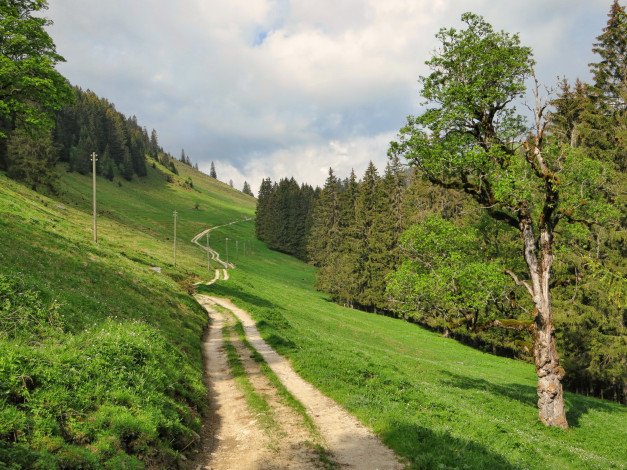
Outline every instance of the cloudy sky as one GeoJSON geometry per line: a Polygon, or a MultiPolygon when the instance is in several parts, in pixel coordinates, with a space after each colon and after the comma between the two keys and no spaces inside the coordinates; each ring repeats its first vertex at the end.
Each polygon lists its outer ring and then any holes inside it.
{"type": "Polygon", "coordinates": [[[288,175],[313,185],[322,185],[331,166],[341,178],[348,175],[352,167],[361,178],[370,159],[381,170],[385,167],[387,147],[408,115],[420,112],[418,77],[429,73],[424,64],[437,45],[434,35],[442,27],[460,27],[460,15],[467,10],[481,15],[497,29],[519,34],[523,44],[533,48],[540,81],[554,85],[558,76],[590,80],[588,63],[598,60],[590,51],[593,43],[605,25],[612,0],[221,0],[50,0],[45,16],[55,21],[49,32],[66,61],[57,68],[74,84],[93,91],[113,102],[121,113],[137,116],[140,125],[157,130],[161,146],[177,158],[183,149],[207,173],[213,160],[220,180],[233,182],[239,190],[246,179],[255,192],[265,176],[277,180],[288,175]]]}

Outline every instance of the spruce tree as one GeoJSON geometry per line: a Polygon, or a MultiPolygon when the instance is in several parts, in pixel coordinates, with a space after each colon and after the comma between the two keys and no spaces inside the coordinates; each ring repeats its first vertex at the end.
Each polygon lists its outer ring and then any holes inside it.
{"type": "Polygon", "coordinates": [[[589,64],[595,83],[595,87],[603,96],[606,103],[615,110],[624,110],[626,105],[624,94],[627,89],[627,15],[624,7],[619,4],[618,0],[614,0],[609,15],[609,20],[601,35],[596,38],[598,42],[594,44],[593,52],[600,56],[601,62],[589,64]]]}
{"type": "Polygon", "coordinates": [[[362,266],[362,261],[359,255],[360,242],[359,229],[357,222],[357,202],[360,192],[360,187],[353,169],[346,183],[346,189],[341,195],[341,222],[340,226],[341,242],[338,251],[338,267],[336,273],[338,300],[346,306],[354,307],[359,293],[359,279],[362,266]]]}
{"type": "Polygon", "coordinates": [[[209,176],[213,178],[217,179],[217,176],[213,160],[211,163],[210,171],[210,175],[209,176]]]}
{"type": "Polygon", "coordinates": [[[328,176],[319,197],[315,203],[312,215],[312,224],[307,244],[309,256],[312,263],[320,268],[316,276],[316,286],[321,290],[332,293],[336,287],[333,283],[333,266],[340,243],[340,207],[338,187],[338,180],[330,167],[328,176]]]}
{"type": "Polygon", "coordinates": [[[250,186],[246,180],[244,183],[244,185],[242,191],[243,193],[254,197],[254,196],[250,187],[250,186]]]}
{"type": "Polygon", "coordinates": [[[374,287],[377,282],[379,264],[378,255],[381,247],[376,230],[375,221],[380,215],[382,208],[381,204],[383,199],[379,182],[380,178],[374,163],[370,162],[360,186],[360,192],[356,207],[357,241],[358,245],[357,252],[360,268],[358,276],[358,289],[357,302],[366,309],[374,309],[376,304],[376,295],[374,287]]]}
{"type": "Polygon", "coordinates": [[[266,242],[270,234],[270,200],[272,193],[272,183],[269,177],[262,181],[258,194],[255,222],[255,235],[258,240],[266,242]]]}

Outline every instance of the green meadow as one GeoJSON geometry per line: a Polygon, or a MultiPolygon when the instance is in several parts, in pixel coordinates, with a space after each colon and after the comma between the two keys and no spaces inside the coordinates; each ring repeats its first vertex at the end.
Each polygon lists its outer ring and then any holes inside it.
{"type": "Polygon", "coordinates": [[[627,468],[627,409],[620,404],[566,393],[570,432],[547,428],[537,421],[535,372],[532,365],[483,353],[403,321],[339,307],[313,288],[314,268],[285,255],[270,251],[254,239],[254,221],[255,199],[178,163],[180,175],[168,183],[166,170],[149,160],[148,177],[130,182],[98,178],[98,244],[93,243],[91,207],[91,177],[63,172],[59,196],[40,196],[0,174],[0,469],[41,468],[176,468],[183,453],[194,447],[208,401],[202,380],[201,338],[208,322],[206,313],[189,294],[195,282],[214,277],[207,270],[206,253],[189,241],[206,228],[242,221],[211,231],[209,243],[225,257],[228,240],[229,261],[236,263],[229,280],[198,288],[198,292],[227,297],[252,313],[264,338],[291,361],[297,372],[368,425],[414,469],[627,468]],[[173,211],[177,211],[177,267],[173,266],[173,211]]]}
{"type": "Polygon", "coordinates": [[[297,372],[368,425],[414,469],[536,468],[541,469],[627,468],[627,409],[619,404],[567,393],[568,418],[571,428],[568,432],[545,427],[537,419],[536,375],[533,365],[481,352],[404,321],[349,309],[331,303],[327,297],[312,288],[314,269],[282,254],[259,248],[259,256],[247,258],[232,272],[229,281],[201,287],[199,291],[234,299],[236,304],[252,313],[264,338],[291,361],[297,372]]]}

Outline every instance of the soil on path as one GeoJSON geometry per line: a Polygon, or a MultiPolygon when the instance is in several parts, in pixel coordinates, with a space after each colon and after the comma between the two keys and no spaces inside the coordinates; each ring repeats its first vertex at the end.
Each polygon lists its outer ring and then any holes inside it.
{"type": "Polygon", "coordinates": [[[257,469],[303,469],[326,468],[395,470],[404,468],[392,451],[386,447],[364,426],[355,418],[296,374],[286,359],[279,355],[261,338],[253,320],[247,312],[235,306],[230,300],[198,295],[197,299],[207,310],[212,321],[204,348],[206,373],[214,415],[203,438],[204,454],[193,461],[196,470],[257,469]],[[302,403],[313,420],[319,433],[317,442],[297,414],[278,399],[276,390],[262,375],[258,366],[241,344],[235,344],[251,384],[264,395],[274,412],[279,428],[270,430],[248,411],[242,392],[237,388],[229,371],[222,341],[222,329],[229,316],[219,312],[215,304],[230,310],[243,324],[247,340],[261,355],[292,395],[302,403]],[[319,453],[323,447],[331,459],[324,459],[325,452],[319,453]]]}

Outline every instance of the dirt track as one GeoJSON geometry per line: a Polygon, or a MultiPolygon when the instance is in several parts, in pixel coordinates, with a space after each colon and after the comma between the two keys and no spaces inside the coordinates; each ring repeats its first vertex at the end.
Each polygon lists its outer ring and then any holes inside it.
{"type": "Polygon", "coordinates": [[[391,469],[403,468],[392,451],[382,445],[374,435],[343,409],[296,374],[287,361],[262,340],[250,315],[232,304],[230,300],[198,295],[197,299],[207,310],[211,319],[211,326],[204,348],[207,376],[213,403],[215,436],[206,436],[205,447],[209,452],[204,455],[205,462],[196,461],[198,470],[255,469],[312,469],[316,468],[391,469]],[[260,425],[259,420],[248,411],[243,395],[236,385],[227,365],[226,355],[222,342],[222,329],[229,320],[229,314],[220,313],[216,304],[229,310],[242,322],[249,342],[261,355],[286,387],[304,406],[317,427],[320,437],[317,442],[297,415],[277,398],[277,391],[261,374],[257,366],[240,343],[236,345],[253,386],[267,398],[279,424],[278,429],[272,430],[260,425]]]}
{"type": "MultiPolygon", "coordinates": [[[[245,311],[235,306],[230,300],[197,294],[195,299],[209,312],[210,326],[203,343],[203,353],[205,365],[205,378],[209,391],[212,413],[201,438],[203,450],[187,467],[196,470],[237,470],[308,469],[323,468],[332,469],[395,470],[404,468],[394,453],[382,444],[376,436],[346,411],[296,374],[287,360],[275,352],[261,337],[251,316],[245,311]],[[244,368],[246,377],[258,395],[263,397],[270,409],[265,413],[253,414],[229,367],[223,337],[225,331],[231,331],[236,318],[242,323],[247,341],[260,354],[288,391],[305,407],[307,414],[313,421],[315,429],[309,428],[298,413],[288,406],[277,390],[262,373],[259,365],[242,342],[229,335],[229,343],[233,345],[244,368]]],[[[225,269],[216,269],[215,276],[208,285],[220,279],[228,280],[227,268],[235,266],[223,262],[215,251],[197,242],[211,228],[195,236],[192,242],[205,249],[225,269]]]]}

